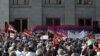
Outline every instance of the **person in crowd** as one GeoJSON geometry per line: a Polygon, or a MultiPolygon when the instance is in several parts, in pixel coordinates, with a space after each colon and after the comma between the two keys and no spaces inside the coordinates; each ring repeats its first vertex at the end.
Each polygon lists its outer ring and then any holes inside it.
{"type": "Polygon", "coordinates": [[[93,48],[94,51],[96,52],[100,51],[100,49],[98,45],[98,43],[94,43],[93,48]]]}
{"type": "Polygon", "coordinates": [[[81,56],[77,53],[72,53],[71,56],[81,56]]]}
{"type": "Polygon", "coordinates": [[[10,52],[15,50],[14,47],[15,49],[15,44],[14,41],[8,49],[9,54],[10,52]]]}
{"type": "Polygon", "coordinates": [[[53,56],[53,48],[51,46],[47,48],[49,48],[47,51],[47,56],[53,56]]]}
{"type": "Polygon", "coordinates": [[[67,50],[69,55],[71,55],[73,52],[73,46],[72,48],[71,43],[68,43],[66,47],[67,50]]]}
{"type": "Polygon", "coordinates": [[[95,56],[96,54],[96,53],[93,49],[93,45],[89,45],[87,50],[85,56],[95,56]]]}
{"type": "Polygon", "coordinates": [[[24,47],[22,52],[24,56],[26,56],[26,55],[28,52],[28,47],[24,47]]]}
{"type": "Polygon", "coordinates": [[[16,53],[13,51],[12,50],[9,54],[9,56],[16,56],[16,53]]]}
{"type": "Polygon", "coordinates": [[[24,54],[22,52],[23,47],[22,46],[18,46],[16,52],[15,50],[16,56],[24,56],[24,54]]]}
{"type": "Polygon", "coordinates": [[[28,56],[36,56],[36,55],[33,51],[32,49],[34,48],[30,47],[29,46],[29,50],[27,54],[25,55],[28,56]]]}
{"type": "Polygon", "coordinates": [[[61,48],[59,48],[57,52],[59,54],[56,56],[64,56],[64,50],[61,48]]]}
{"type": "Polygon", "coordinates": [[[83,43],[78,42],[77,45],[76,50],[75,48],[75,52],[79,53],[80,55],[82,50],[81,45],[83,43]]]}
{"type": "Polygon", "coordinates": [[[39,56],[43,56],[43,51],[41,47],[38,47],[36,51],[36,55],[39,56]]]}
{"type": "Polygon", "coordinates": [[[97,54],[96,52],[97,56],[100,56],[100,41],[97,46],[97,44],[95,44],[96,46],[97,47],[93,49],[97,52],[97,54]]]}
{"type": "Polygon", "coordinates": [[[85,56],[87,49],[87,48],[86,44],[82,43],[82,45],[81,56],[85,56]]]}

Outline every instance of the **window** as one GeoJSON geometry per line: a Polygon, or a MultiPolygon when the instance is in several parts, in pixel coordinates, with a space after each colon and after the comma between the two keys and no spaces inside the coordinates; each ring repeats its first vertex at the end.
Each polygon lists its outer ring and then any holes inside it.
{"type": "Polygon", "coordinates": [[[61,4],[61,0],[45,0],[45,4],[61,4]]]}
{"type": "Polygon", "coordinates": [[[78,23],[80,26],[84,26],[84,19],[79,19],[78,23]]]}
{"type": "Polygon", "coordinates": [[[21,18],[17,19],[16,18],[13,24],[17,25],[15,27],[18,32],[23,31],[26,29],[27,29],[27,22],[28,24],[27,19],[21,18]]]}
{"type": "Polygon", "coordinates": [[[49,0],[49,3],[52,4],[56,4],[58,2],[55,0],[49,0]]]}
{"type": "Polygon", "coordinates": [[[87,19],[85,20],[86,22],[85,21],[86,26],[91,26],[91,22],[92,24],[91,19],[87,19]]]}
{"type": "Polygon", "coordinates": [[[20,20],[15,19],[14,24],[16,25],[15,28],[19,33],[21,31],[20,27],[21,29],[20,23],[21,25],[20,20]]]}
{"type": "Polygon", "coordinates": [[[28,5],[29,4],[29,0],[13,0],[13,5],[28,5]]]}
{"type": "Polygon", "coordinates": [[[91,0],[77,0],[79,1],[78,4],[88,5],[92,4],[93,1],[91,0]]]}
{"type": "Polygon", "coordinates": [[[47,18],[46,21],[46,25],[53,26],[59,26],[60,24],[60,19],[58,18],[47,18]]]}
{"type": "Polygon", "coordinates": [[[78,21],[79,26],[91,26],[92,24],[92,20],[89,18],[80,18],[78,21]]]}

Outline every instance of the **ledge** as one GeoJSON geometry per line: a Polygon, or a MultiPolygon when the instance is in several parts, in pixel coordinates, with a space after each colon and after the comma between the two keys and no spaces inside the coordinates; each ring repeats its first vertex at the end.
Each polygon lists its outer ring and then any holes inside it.
{"type": "Polygon", "coordinates": [[[51,5],[44,5],[41,7],[45,7],[49,8],[47,7],[54,8],[63,8],[65,6],[57,4],[51,4],[53,5],[49,4],[51,5]]]}
{"type": "Polygon", "coordinates": [[[10,8],[31,8],[31,6],[29,5],[14,5],[10,6],[10,8]]]}
{"type": "Polygon", "coordinates": [[[95,8],[97,6],[93,5],[82,5],[79,4],[75,5],[75,7],[82,8],[95,8]]]}

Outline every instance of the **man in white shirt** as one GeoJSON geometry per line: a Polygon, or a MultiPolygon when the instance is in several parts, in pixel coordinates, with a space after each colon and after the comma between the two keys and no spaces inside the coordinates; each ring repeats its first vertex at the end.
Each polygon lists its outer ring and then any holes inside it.
{"type": "Polygon", "coordinates": [[[23,47],[22,49],[22,47],[18,47],[16,51],[15,50],[16,56],[24,56],[22,52],[23,47]]]}

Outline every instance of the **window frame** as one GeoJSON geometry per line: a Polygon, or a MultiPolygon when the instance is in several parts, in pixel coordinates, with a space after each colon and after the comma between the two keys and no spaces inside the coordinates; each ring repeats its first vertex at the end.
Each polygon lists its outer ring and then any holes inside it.
{"type": "Polygon", "coordinates": [[[79,18],[78,21],[78,25],[81,26],[92,26],[92,18],[79,18]],[[79,20],[81,20],[81,19],[85,22],[82,23],[85,25],[81,25],[79,24],[79,20]],[[90,25],[88,25],[87,20],[90,20],[90,24],[89,22],[90,25]]]}
{"type": "Polygon", "coordinates": [[[81,5],[92,5],[93,4],[93,0],[78,0],[78,4],[81,5]],[[86,1],[87,1],[87,2],[86,3],[86,1]]]}
{"type": "Polygon", "coordinates": [[[61,20],[60,22],[61,19],[57,17],[52,18],[54,17],[47,17],[46,20],[46,24],[44,25],[51,26],[60,26],[61,24],[61,20]],[[49,20],[49,21],[48,22],[48,20],[49,20]]]}
{"type": "Polygon", "coordinates": [[[55,0],[55,1],[55,3],[54,3],[50,1],[54,1],[54,0],[45,0],[45,2],[44,0],[45,4],[62,4],[62,0],[55,0]]]}
{"type": "Polygon", "coordinates": [[[23,0],[23,3],[18,3],[21,1],[19,0],[13,0],[13,3],[11,4],[16,5],[29,5],[29,0],[23,0]]]}

